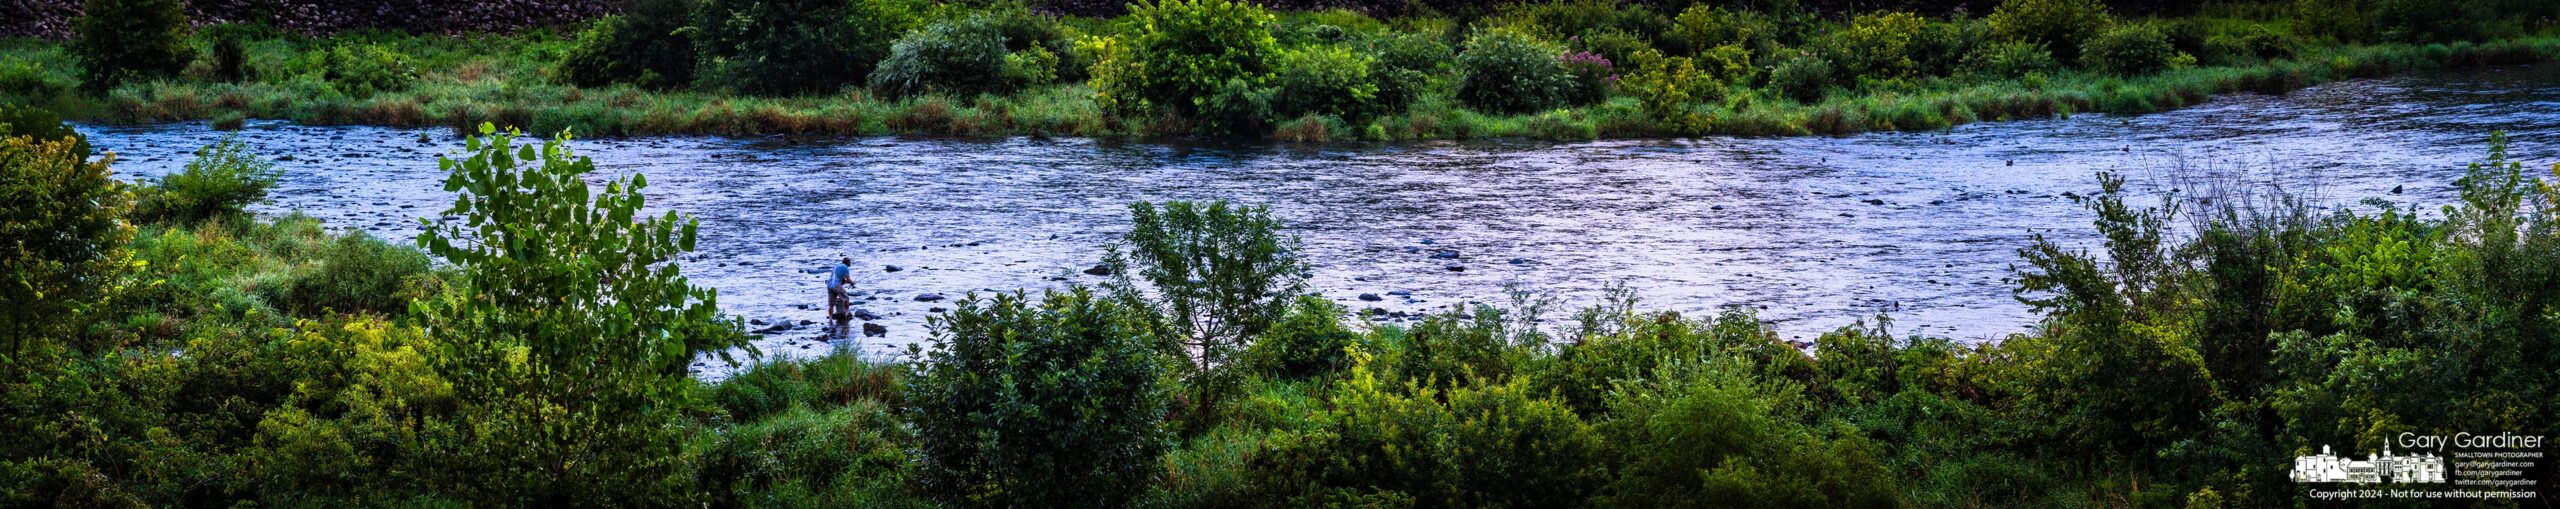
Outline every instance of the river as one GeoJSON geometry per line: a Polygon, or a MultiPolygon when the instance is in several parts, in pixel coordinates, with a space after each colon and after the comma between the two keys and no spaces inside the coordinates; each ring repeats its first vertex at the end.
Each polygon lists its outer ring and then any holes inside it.
{"type": "MultiPolygon", "coordinates": [[[[771,333],[758,343],[763,351],[798,356],[846,347],[881,356],[928,338],[927,317],[952,303],[915,301],[915,297],[1100,283],[1083,272],[1127,226],[1127,203],[1145,200],[1228,200],[1269,206],[1304,243],[1314,289],[1353,308],[1418,315],[1467,302],[1506,302],[1508,284],[1555,297],[1561,310],[1595,302],[1620,282],[1643,299],[1640,307],[1704,315],[1729,307],[1747,307],[1794,340],[1885,312],[1898,330],[1979,342],[2026,330],[2037,318],[2013,298],[2012,267],[2032,232],[2090,247],[2090,215],[2070,197],[2093,192],[2097,171],[2123,172],[2146,194],[2179,186],[2171,175],[2204,175],[2283,184],[2334,206],[2370,208],[2369,198],[2429,210],[2455,201],[2454,180],[2485,152],[2488,131],[2509,130],[2514,158],[2546,166],[2560,157],[2560,64],[2347,81],[2276,96],[2237,93],[2182,111],[2127,117],[2085,114],[2065,119],[1977,123],[1939,132],[1784,138],[1725,138],[1557,143],[1494,141],[1322,146],[1179,144],[1024,138],[981,140],[890,138],[805,140],[680,137],[580,140],[572,145],[611,175],[646,172],[652,208],[688,213],[702,220],[700,248],[682,267],[695,283],[718,288],[720,307],[756,325],[823,321],[821,268],[839,256],[853,257],[865,308],[888,333],[826,342],[813,326],[771,333]]],[[[255,120],[239,133],[214,132],[203,122],[131,126],[80,126],[97,148],[117,152],[120,178],[156,177],[181,169],[196,148],[234,133],[277,162],[284,175],[264,213],[297,211],[405,244],[418,233],[417,220],[449,205],[434,158],[461,146],[451,130],[305,125],[255,120]]]]}

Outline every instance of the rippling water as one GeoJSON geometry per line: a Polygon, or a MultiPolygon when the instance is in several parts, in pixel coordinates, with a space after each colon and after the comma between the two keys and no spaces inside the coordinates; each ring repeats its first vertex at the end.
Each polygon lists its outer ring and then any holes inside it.
{"type": "MultiPolygon", "coordinates": [[[[912,300],[917,294],[1049,288],[1101,280],[1081,273],[1126,226],[1126,204],[1140,200],[1221,199],[1268,205],[1305,241],[1317,291],[1351,306],[1417,314],[1469,301],[1503,302],[1505,284],[1552,294],[1568,307],[1592,302],[1619,281],[1645,299],[1641,307],[1703,314],[1734,306],[1752,308],[1787,336],[1802,338],[1882,312],[1901,330],[1979,341],[2023,330],[2036,318],[2011,297],[2010,268],[2033,231],[2084,246],[2092,242],[2088,215],[2065,195],[2093,192],[2098,170],[2121,171],[2146,191],[2174,186],[2166,175],[2250,168],[2241,178],[2284,183],[2344,207],[2371,197],[2430,209],[2454,200],[2453,180],[2484,153],[2489,130],[2510,130],[2517,159],[2548,164],[2560,151],[2560,65],[2339,82],[2280,96],[2232,95],[2195,108],[2154,115],[1981,123],[1933,133],[1883,133],[1848,137],[1568,143],[1483,142],[1356,146],[1202,146],[1043,139],[970,140],[873,138],[817,142],[699,137],[581,140],[573,146],[613,174],[647,172],[653,206],[693,214],[703,222],[700,250],[683,268],[698,283],[715,287],[729,313],[766,322],[822,321],[820,268],[841,254],[855,258],[863,308],[882,316],[887,336],[824,343],[812,327],[768,335],[763,350],[792,354],[847,347],[880,354],[922,340],[936,304],[912,300]]],[[[418,233],[415,221],[448,205],[433,158],[460,145],[449,131],[253,122],[240,135],[287,173],[266,212],[295,210],[403,243],[418,233]]],[[[121,154],[117,172],[128,179],[180,170],[193,150],[226,134],[190,123],[123,127],[85,126],[95,146],[121,154]]]]}

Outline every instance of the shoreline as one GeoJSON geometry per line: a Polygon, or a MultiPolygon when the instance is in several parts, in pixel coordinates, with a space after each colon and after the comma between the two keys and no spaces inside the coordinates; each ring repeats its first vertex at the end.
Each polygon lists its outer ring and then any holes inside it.
{"type": "Polygon", "coordinates": [[[685,91],[653,92],[622,85],[599,89],[560,86],[542,90],[547,96],[523,97],[533,89],[505,91],[500,75],[467,80],[430,74],[424,79],[444,82],[362,99],[300,94],[281,84],[164,81],[118,87],[97,98],[66,93],[34,103],[81,123],[115,126],[204,121],[236,124],[247,119],[284,120],[306,125],[366,125],[402,128],[466,126],[488,121],[541,133],[569,129],[585,138],[688,136],[837,138],[883,136],[983,139],[1014,137],[1073,137],[1144,142],[1230,142],[1300,145],[1520,139],[1546,141],[1689,139],[1711,136],[1772,137],[1851,135],[1872,132],[1927,132],[1978,122],[2066,117],[2074,113],[2145,114],[2187,108],[2233,92],[2283,93],[2332,82],[2418,72],[2560,62],[2560,35],[2481,43],[2356,45],[2314,50],[2296,58],[2239,66],[2185,68],[2129,79],[2074,71],[2053,79],[1974,83],[1908,93],[1843,94],[1814,105],[1750,96],[1706,113],[1707,125],[1697,133],[1671,132],[1646,117],[1636,99],[1621,96],[1593,105],[1527,115],[1488,115],[1458,106],[1446,97],[1426,97],[1405,114],[1383,118],[1361,135],[1329,118],[1308,117],[1283,123],[1268,136],[1204,137],[1168,132],[1168,126],[1103,114],[1085,84],[1056,85],[1001,97],[989,95],[965,101],[938,96],[888,100],[858,89],[826,96],[756,97],[685,91]]]}

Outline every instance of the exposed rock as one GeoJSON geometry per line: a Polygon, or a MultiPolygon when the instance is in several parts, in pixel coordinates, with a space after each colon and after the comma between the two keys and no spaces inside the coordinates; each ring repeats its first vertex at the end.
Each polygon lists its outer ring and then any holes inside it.
{"type": "Polygon", "coordinates": [[[865,337],[878,337],[885,336],[887,329],[883,325],[875,323],[865,323],[861,326],[865,337]]]}
{"type": "Polygon", "coordinates": [[[1362,301],[1369,301],[1374,302],[1383,300],[1383,298],[1377,294],[1373,293],[1360,293],[1357,298],[1362,301]]]}
{"type": "Polygon", "coordinates": [[[923,302],[935,302],[944,300],[945,297],[936,293],[926,293],[917,295],[913,299],[914,301],[923,302]]]}
{"type": "Polygon", "coordinates": [[[1400,290],[1397,290],[1386,293],[1392,296],[1409,297],[1412,295],[1412,291],[1400,290]]]}
{"type": "Polygon", "coordinates": [[[1443,268],[1450,272],[1462,272],[1467,269],[1462,265],[1449,265],[1443,268]]]}
{"type": "Polygon", "coordinates": [[[903,267],[895,265],[885,265],[882,271],[891,273],[903,271],[903,267]]]}
{"type": "Polygon", "coordinates": [[[866,309],[855,309],[852,314],[855,318],[866,321],[881,320],[880,316],[866,309]]]}
{"type": "Polygon", "coordinates": [[[1098,264],[1082,271],[1084,274],[1096,276],[1109,276],[1113,274],[1112,268],[1105,264],[1098,264]]]}

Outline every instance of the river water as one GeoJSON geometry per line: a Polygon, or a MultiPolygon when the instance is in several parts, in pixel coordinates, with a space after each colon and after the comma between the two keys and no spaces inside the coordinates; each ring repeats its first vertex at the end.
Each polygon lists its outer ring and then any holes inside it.
{"type": "MultiPolygon", "coordinates": [[[[841,255],[854,258],[861,308],[879,316],[886,336],[826,341],[813,325],[767,334],[760,349],[789,356],[849,348],[877,356],[928,338],[927,318],[951,302],[920,302],[915,297],[1100,283],[1084,273],[1127,225],[1126,204],[1144,200],[1225,200],[1268,205],[1304,243],[1315,289],[1354,308],[1420,314],[1467,302],[1506,302],[1508,284],[1554,297],[1565,310],[1596,301],[1615,283],[1640,295],[1643,307],[1702,315],[1733,306],[1750,308],[1795,340],[1885,312],[1896,329],[1975,342],[2025,330],[2037,318],[2012,297],[2011,268],[2032,232],[2091,246],[2090,215],[2069,197],[2094,192],[2098,171],[2117,171],[2147,192],[2178,186],[2170,175],[2211,175],[2284,184],[2336,206],[2367,207],[2369,198],[2429,210],[2455,200],[2454,179],[2485,153],[2487,132],[2508,129],[2516,159],[2545,165],[2560,158],[2560,64],[2340,82],[2277,96],[2235,94],[2180,111],[2129,117],[2083,114],[2066,119],[1977,123],[1941,132],[1771,139],[1727,138],[1570,143],[1478,142],[1323,146],[1171,144],[1024,138],[989,140],[874,138],[808,141],[691,137],[579,140],[572,146],[613,175],[646,172],[652,207],[690,213],[702,221],[700,249],[682,268],[695,282],[717,288],[721,307],[758,324],[823,322],[821,268],[841,255]]],[[[267,214],[294,210],[402,243],[447,203],[434,158],[461,146],[451,131],[253,121],[238,134],[285,171],[267,214]]],[[[199,123],[82,127],[95,146],[120,154],[116,172],[126,178],[159,176],[182,168],[194,149],[226,135],[199,123]]]]}

